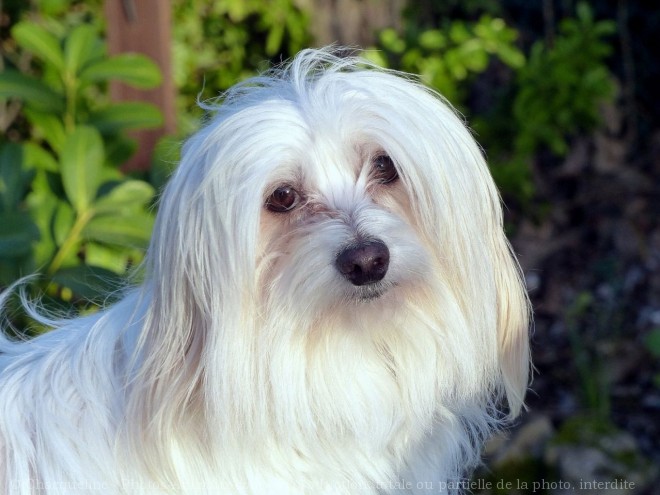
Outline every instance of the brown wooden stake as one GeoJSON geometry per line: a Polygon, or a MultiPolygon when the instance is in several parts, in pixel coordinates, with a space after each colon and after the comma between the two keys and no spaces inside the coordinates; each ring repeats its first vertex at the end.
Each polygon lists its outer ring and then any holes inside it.
{"type": "Polygon", "coordinates": [[[170,2],[159,0],[106,0],[104,9],[107,20],[107,36],[110,54],[116,54],[129,52],[146,54],[158,64],[163,74],[163,82],[159,87],[149,90],[140,90],[115,81],[110,84],[110,96],[115,101],[143,101],[152,103],[159,107],[164,116],[164,125],[156,129],[135,131],[130,135],[138,140],[138,151],[123,167],[124,171],[137,170],[146,170],[150,167],[153,150],[159,138],[164,135],[175,133],[176,129],[174,100],[175,90],[171,72],[171,9],[170,2]]]}

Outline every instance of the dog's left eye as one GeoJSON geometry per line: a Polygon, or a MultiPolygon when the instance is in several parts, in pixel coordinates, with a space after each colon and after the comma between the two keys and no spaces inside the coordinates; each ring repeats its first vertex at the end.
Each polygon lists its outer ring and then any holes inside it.
{"type": "Polygon", "coordinates": [[[391,157],[385,154],[382,154],[375,157],[372,164],[374,177],[380,184],[387,184],[396,181],[399,176],[397,170],[391,157]]]}
{"type": "Polygon", "coordinates": [[[287,186],[282,186],[276,189],[268,198],[265,205],[267,209],[273,212],[283,213],[291,210],[299,204],[300,200],[300,196],[298,192],[290,186],[286,185],[287,186]]]}

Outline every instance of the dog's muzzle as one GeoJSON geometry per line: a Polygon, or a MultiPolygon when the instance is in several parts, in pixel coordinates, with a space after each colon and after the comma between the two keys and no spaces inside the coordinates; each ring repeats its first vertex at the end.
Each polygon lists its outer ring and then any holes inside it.
{"type": "Polygon", "coordinates": [[[376,283],[381,281],[387,272],[390,259],[390,255],[388,247],[381,240],[369,240],[348,246],[338,254],[335,263],[337,269],[342,275],[345,278],[355,286],[362,286],[376,283]]]}

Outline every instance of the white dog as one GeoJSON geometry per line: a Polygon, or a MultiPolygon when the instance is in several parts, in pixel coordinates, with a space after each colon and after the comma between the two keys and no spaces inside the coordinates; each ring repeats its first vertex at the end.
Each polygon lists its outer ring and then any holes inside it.
{"type": "Polygon", "coordinates": [[[126,493],[308,494],[453,493],[465,486],[461,479],[478,462],[481,444],[492,431],[520,411],[528,381],[528,302],[517,265],[503,233],[500,201],[481,151],[459,117],[437,94],[406,77],[372,67],[357,58],[342,58],[327,50],[306,50],[284,67],[236,86],[226,94],[213,119],[185,144],[182,161],[163,195],[147,260],[146,282],[112,307],[89,317],[50,323],[56,329],[28,342],[0,341],[0,490],[7,494],[126,493]]]}

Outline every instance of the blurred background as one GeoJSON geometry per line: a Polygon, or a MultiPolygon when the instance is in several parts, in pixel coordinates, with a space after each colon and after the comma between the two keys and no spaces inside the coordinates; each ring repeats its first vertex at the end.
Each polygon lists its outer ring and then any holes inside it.
{"type": "MultiPolygon", "coordinates": [[[[528,398],[529,409],[512,431],[488,444],[485,467],[476,474],[473,493],[660,493],[660,105],[660,49],[655,41],[660,25],[660,8],[651,0],[498,0],[88,0],[0,0],[0,288],[27,274],[40,273],[28,288],[48,310],[90,312],[113,299],[107,295],[127,281],[139,282],[139,268],[157,207],[158,192],[176,164],[181,141],[198,127],[203,114],[195,102],[216,98],[229,86],[295,54],[300,48],[336,43],[369,49],[366,56],[382,66],[412,72],[446,96],[465,116],[485,152],[506,206],[506,229],[523,266],[535,315],[532,343],[536,371],[528,398]]],[[[14,307],[10,319],[16,330],[33,334],[45,331],[14,307]]]]}

